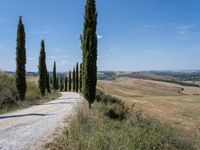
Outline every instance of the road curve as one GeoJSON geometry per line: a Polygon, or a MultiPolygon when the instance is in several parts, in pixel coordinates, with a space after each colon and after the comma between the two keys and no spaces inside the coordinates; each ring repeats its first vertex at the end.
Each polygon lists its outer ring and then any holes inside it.
{"type": "Polygon", "coordinates": [[[2,115],[0,115],[0,150],[32,150],[39,149],[43,141],[55,132],[56,128],[61,127],[64,120],[67,116],[69,116],[73,109],[82,101],[82,97],[76,93],[69,93],[71,92],[65,93],[63,92],[61,97],[57,99],[41,105],[33,106],[29,108],[17,111],[13,113],[2,115]]]}

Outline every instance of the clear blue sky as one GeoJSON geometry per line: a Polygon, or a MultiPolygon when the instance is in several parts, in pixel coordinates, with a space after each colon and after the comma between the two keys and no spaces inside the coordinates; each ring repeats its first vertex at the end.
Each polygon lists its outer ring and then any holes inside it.
{"type": "MultiPolygon", "coordinates": [[[[194,69],[200,69],[200,0],[97,0],[98,16],[98,35],[99,39],[98,52],[98,70],[128,71],[149,70],[171,70],[194,69]]],[[[26,32],[27,64],[27,71],[37,71],[38,57],[41,39],[45,39],[46,47],[48,70],[52,70],[53,61],[56,59],[58,71],[67,71],[72,68],[76,61],[81,61],[81,54],[79,37],[82,32],[84,10],[85,0],[0,0],[0,70],[15,70],[15,61],[16,33],[18,21],[18,16],[22,15],[26,32]]]]}

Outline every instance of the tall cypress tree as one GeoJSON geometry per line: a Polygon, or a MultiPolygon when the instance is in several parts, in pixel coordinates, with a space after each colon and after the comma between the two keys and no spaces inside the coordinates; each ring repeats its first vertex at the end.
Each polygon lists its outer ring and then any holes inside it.
{"type": "Polygon", "coordinates": [[[81,93],[82,91],[82,62],[80,65],[79,78],[79,89],[81,93]]]}
{"type": "Polygon", "coordinates": [[[63,77],[61,75],[60,82],[60,91],[63,91],[63,77]]]}
{"type": "Polygon", "coordinates": [[[74,93],[76,89],[75,85],[77,84],[75,83],[76,81],[75,79],[76,77],[75,73],[76,75],[75,70],[75,66],[73,69],[73,91],[74,93]]]}
{"type": "Polygon", "coordinates": [[[46,67],[46,59],[45,48],[45,44],[43,39],[41,42],[41,47],[39,59],[39,68],[38,66],[39,72],[39,86],[40,92],[43,97],[45,96],[46,86],[46,76],[47,72],[46,67]]]}
{"type": "Polygon", "coordinates": [[[26,82],[26,56],[25,39],[25,31],[24,26],[22,21],[22,17],[20,15],[19,20],[17,32],[17,38],[16,43],[17,41],[16,52],[16,85],[18,93],[18,96],[20,100],[24,100],[25,99],[25,95],[27,87],[26,82]]]}
{"type": "Polygon", "coordinates": [[[71,71],[69,71],[69,88],[68,88],[70,92],[71,90],[71,81],[72,83],[71,75],[71,71]]]}
{"type": "Polygon", "coordinates": [[[68,91],[68,77],[65,77],[65,91],[68,91]]]}
{"type": "Polygon", "coordinates": [[[96,4],[95,0],[87,0],[85,8],[84,27],[81,42],[83,53],[83,94],[84,96],[87,100],[89,104],[89,108],[91,108],[91,104],[94,102],[96,93],[97,73],[97,42],[98,44],[96,31],[97,23],[97,19],[96,4]]]}
{"type": "Polygon", "coordinates": [[[56,62],[54,62],[53,70],[52,83],[53,81],[52,85],[53,83],[53,89],[56,90],[57,88],[57,82],[56,69],[56,62]]]}
{"type": "Polygon", "coordinates": [[[76,86],[75,84],[76,90],[76,92],[78,92],[79,86],[79,65],[77,61],[76,68],[76,75],[75,82],[76,86]]]}

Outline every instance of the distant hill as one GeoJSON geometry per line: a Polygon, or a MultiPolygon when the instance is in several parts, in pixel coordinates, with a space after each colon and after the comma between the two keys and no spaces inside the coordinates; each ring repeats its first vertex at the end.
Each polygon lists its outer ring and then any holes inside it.
{"type": "MultiPolygon", "coordinates": [[[[149,80],[162,81],[167,82],[174,83],[187,86],[192,86],[199,87],[200,85],[200,70],[184,70],[182,71],[148,71],[134,72],[116,71],[99,71],[97,74],[98,81],[99,80],[114,80],[119,77],[126,77],[140,79],[149,80]]],[[[38,73],[36,72],[27,72],[27,76],[38,76],[38,73]]],[[[63,72],[65,73],[57,73],[58,77],[67,75],[67,72],[63,72]]],[[[15,74],[15,72],[6,71],[6,73],[11,74],[15,74]]],[[[52,72],[49,72],[51,77],[52,73],[52,72]]]]}
{"type": "Polygon", "coordinates": [[[175,83],[180,85],[191,86],[199,87],[198,81],[199,83],[200,81],[200,71],[195,71],[189,70],[191,71],[151,71],[133,72],[114,72],[110,71],[108,72],[104,71],[98,72],[98,79],[101,80],[114,80],[119,77],[126,77],[140,79],[149,80],[162,81],[166,82],[175,83]]]}

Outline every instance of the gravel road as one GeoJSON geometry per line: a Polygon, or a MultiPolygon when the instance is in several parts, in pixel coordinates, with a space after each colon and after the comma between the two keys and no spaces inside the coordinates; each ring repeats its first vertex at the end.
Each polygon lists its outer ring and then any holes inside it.
{"type": "Polygon", "coordinates": [[[55,132],[56,128],[63,126],[63,122],[66,117],[69,116],[73,109],[75,109],[77,105],[81,102],[82,98],[79,94],[75,93],[62,93],[61,97],[57,99],[41,105],[33,106],[29,108],[17,111],[16,112],[4,115],[0,115],[0,150],[33,150],[40,149],[42,142],[40,141],[44,141],[49,137],[55,132]]]}

